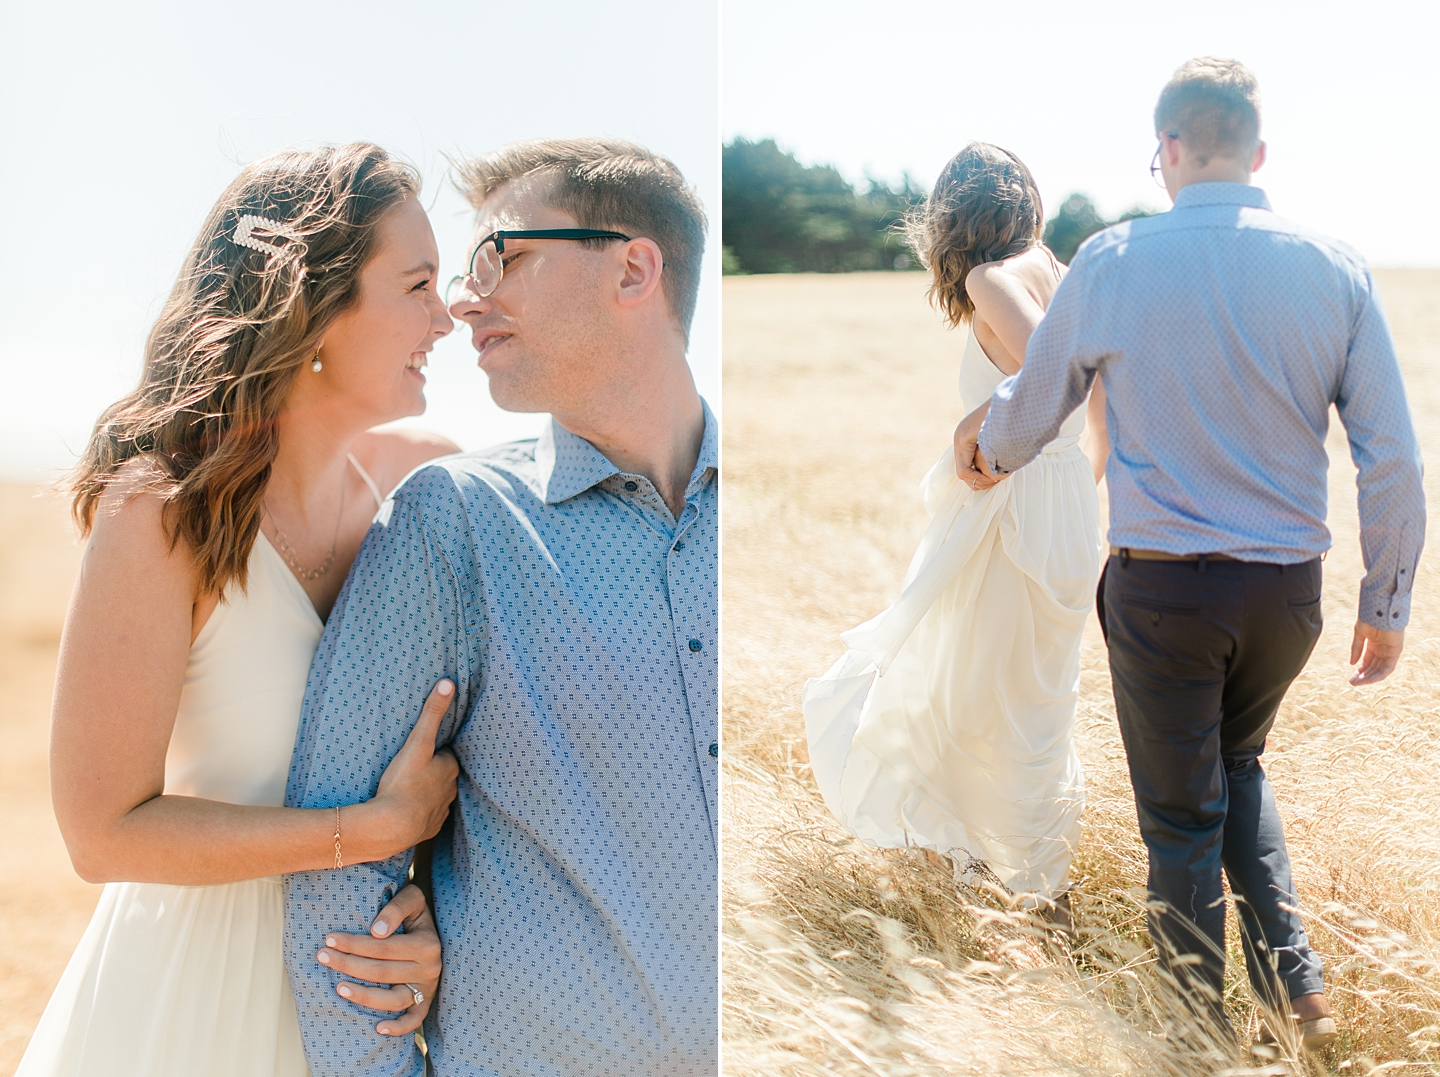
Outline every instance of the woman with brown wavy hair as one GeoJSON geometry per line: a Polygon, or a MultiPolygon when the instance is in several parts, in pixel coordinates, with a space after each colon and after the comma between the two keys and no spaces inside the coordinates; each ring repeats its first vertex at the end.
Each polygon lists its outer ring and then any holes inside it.
{"type": "MultiPolygon", "coordinates": [[[[443,439],[371,428],[424,410],[422,369],[432,345],[453,326],[435,287],[438,257],[414,170],[367,143],[271,156],[244,169],[212,209],[147,344],[141,385],[101,415],[75,478],[75,517],[89,540],[64,630],[54,704],[51,765],[56,817],[79,875],[108,885],[40,1023],[18,1073],[37,1075],[304,1075],[307,1071],[282,958],[282,873],[387,858],[436,833],[455,794],[457,764],[434,740],[452,689],[441,681],[371,800],[319,811],[281,806],[309,665],[340,586],[386,490],[414,466],[457,448],[443,439]]],[[[391,989],[343,983],[338,990],[355,1004],[401,1013],[379,1022],[381,1034],[406,1035],[419,1026],[439,977],[439,943],[419,892],[411,885],[378,916],[371,935],[316,939],[318,960],[391,989]]]]}
{"type": "MultiPolygon", "coordinates": [[[[948,446],[921,485],[931,521],[894,606],[843,636],[849,651],[823,678],[806,683],[805,712],[813,772],[832,813],[859,836],[882,847],[919,846],[931,856],[951,855],[961,881],[986,874],[1039,908],[1062,904],[1083,801],[1083,781],[1072,735],[1077,700],[1081,635],[1100,569],[1101,534],[1096,489],[1106,457],[1103,399],[1097,391],[1090,403],[1094,464],[1079,445],[1086,420],[1084,409],[1073,414],[1037,460],[999,485],[971,487],[957,479],[962,463],[948,446]]],[[[987,402],[998,383],[1021,368],[1028,340],[1057,287],[1064,270],[1042,242],[1042,202],[1030,171],[1012,154],[991,144],[971,143],[948,164],[922,208],[907,222],[907,240],[931,273],[930,297],[952,327],[970,324],[959,371],[961,415],[987,402]]]]}

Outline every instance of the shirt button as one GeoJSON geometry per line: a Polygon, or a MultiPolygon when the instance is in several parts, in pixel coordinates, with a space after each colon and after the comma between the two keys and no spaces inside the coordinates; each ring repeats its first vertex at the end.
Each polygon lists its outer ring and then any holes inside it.
{"type": "Polygon", "coordinates": [[[674,547],[676,551],[680,551],[685,548],[685,544],[682,540],[682,542],[677,542],[674,547]]]}
{"type": "Polygon", "coordinates": [[[633,480],[624,482],[624,488],[628,491],[632,492],[638,490],[638,484],[633,480]]]}
{"type": "Polygon", "coordinates": [[[698,652],[702,650],[702,642],[698,639],[693,638],[688,641],[688,647],[691,652],[698,652]]]}
{"type": "Polygon", "coordinates": [[[709,753],[711,757],[718,758],[719,752],[719,747],[718,743],[712,743],[709,747],[709,753]]]}

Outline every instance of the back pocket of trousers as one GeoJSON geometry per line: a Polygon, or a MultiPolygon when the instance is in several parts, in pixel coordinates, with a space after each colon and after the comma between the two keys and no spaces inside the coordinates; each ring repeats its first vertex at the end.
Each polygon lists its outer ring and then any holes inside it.
{"type": "Polygon", "coordinates": [[[1141,596],[1121,595],[1121,601],[1123,605],[1143,610],[1147,612],[1186,616],[1194,616],[1200,613],[1200,606],[1170,603],[1141,596]]]}

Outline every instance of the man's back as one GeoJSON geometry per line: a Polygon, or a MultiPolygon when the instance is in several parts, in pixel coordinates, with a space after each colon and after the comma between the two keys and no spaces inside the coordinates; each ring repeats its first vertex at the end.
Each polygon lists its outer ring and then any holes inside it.
{"type": "Polygon", "coordinates": [[[1115,514],[1114,545],[1184,553],[1221,551],[1246,559],[1295,563],[1328,549],[1324,442],[1330,404],[1339,397],[1351,342],[1364,319],[1384,320],[1369,291],[1369,279],[1358,257],[1275,216],[1258,190],[1231,184],[1199,184],[1184,189],[1172,213],[1126,223],[1097,238],[1085,253],[1095,278],[1088,293],[1089,332],[1110,354],[1103,374],[1111,408],[1114,463],[1107,471],[1115,514]]]}
{"type": "Polygon", "coordinates": [[[1423,532],[1423,503],[1418,484],[1418,451],[1388,329],[1370,274],[1358,254],[1275,216],[1260,189],[1231,182],[1185,186],[1170,213],[1119,225],[1086,242],[1030,343],[1023,372],[996,396],[1014,393],[1016,407],[993,412],[984,444],[1005,471],[1021,465],[1028,442],[1046,437],[1043,424],[1073,398],[1078,405],[1092,371],[1105,381],[1111,449],[1108,471],[1112,546],[1178,554],[1223,553],[1244,560],[1291,564],[1315,558],[1328,548],[1326,435],[1330,403],[1336,403],[1361,471],[1361,517],[1371,530],[1367,553],[1378,555],[1365,586],[1373,622],[1403,628],[1409,584],[1423,532]]]}

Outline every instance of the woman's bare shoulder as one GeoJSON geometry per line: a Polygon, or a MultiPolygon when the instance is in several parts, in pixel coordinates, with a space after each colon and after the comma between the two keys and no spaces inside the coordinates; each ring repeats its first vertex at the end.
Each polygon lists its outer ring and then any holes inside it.
{"type": "Polygon", "coordinates": [[[153,461],[143,457],[135,457],[119,467],[95,507],[86,554],[87,565],[92,569],[119,571],[157,584],[162,581],[192,590],[194,582],[194,565],[185,540],[172,541],[172,534],[165,518],[169,477],[153,461]]]}
{"type": "Polygon", "coordinates": [[[1011,282],[1025,286],[1039,280],[1054,281],[1067,270],[1043,244],[1037,244],[1007,258],[978,264],[969,271],[966,279],[967,289],[972,282],[1000,287],[1011,282]]]}
{"type": "Polygon", "coordinates": [[[1013,264],[1017,259],[983,263],[972,268],[966,276],[966,291],[977,311],[991,310],[998,304],[1012,304],[1022,297],[1031,293],[1029,275],[1013,264]]]}
{"type": "Polygon", "coordinates": [[[107,534],[128,535],[152,531],[163,532],[164,490],[169,478],[158,465],[146,457],[136,456],[119,466],[108,481],[103,494],[96,503],[92,526],[92,536],[103,531],[107,534]]]}
{"type": "Polygon", "coordinates": [[[1013,270],[1008,260],[980,263],[972,267],[967,273],[965,283],[968,291],[976,287],[992,286],[998,279],[1007,275],[1013,275],[1013,270]]]}
{"type": "Polygon", "coordinates": [[[1066,270],[1043,245],[1038,245],[1002,261],[983,263],[974,267],[967,276],[966,289],[973,302],[982,307],[995,302],[1018,302],[1028,298],[1045,307],[1066,270]]]}
{"type": "Polygon", "coordinates": [[[352,453],[384,493],[393,489],[406,474],[428,461],[463,451],[457,444],[441,435],[428,431],[389,427],[371,429],[357,437],[352,446],[352,453]]]}

